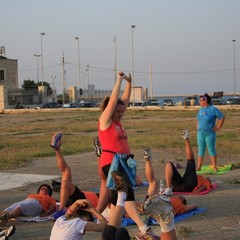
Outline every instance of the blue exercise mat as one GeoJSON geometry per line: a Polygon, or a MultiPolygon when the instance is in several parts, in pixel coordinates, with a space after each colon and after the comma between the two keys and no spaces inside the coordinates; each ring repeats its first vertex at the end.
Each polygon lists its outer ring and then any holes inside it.
{"type": "MultiPolygon", "coordinates": [[[[186,213],[180,214],[174,217],[174,222],[176,223],[183,220],[188,218],[194,215],[205,211],[207,209],[203,208],[196,208],[196,209],[186,213]]],[[[130,218],[123,218],[121,226],[126,227],[124,226],[135,225],[135,222],[130,218]]],[[[149,218],[148,220],[148,224],[151,225],[159,225],[158,222],[153,219],[154,218],[149,218]]]]}

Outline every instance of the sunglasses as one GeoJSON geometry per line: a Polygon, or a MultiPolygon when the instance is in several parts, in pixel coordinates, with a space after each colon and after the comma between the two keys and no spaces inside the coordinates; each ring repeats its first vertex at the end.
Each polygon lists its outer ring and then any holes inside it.
{"type": "Polygon", "coordinates": [[[203,95],[203,96],[198,97],[200,98],[200,102],[208,100],[207,99],[207,97],[203,95]]]}

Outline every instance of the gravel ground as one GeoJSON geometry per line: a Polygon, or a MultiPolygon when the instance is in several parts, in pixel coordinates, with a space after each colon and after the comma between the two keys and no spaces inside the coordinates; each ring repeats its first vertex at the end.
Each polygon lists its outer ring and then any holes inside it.
{"type": "MultiPolygon", "coordinates": [[[[236,168],[224,174],[218,175],[213,175],[209,176],[212,180],[218,184],[218,188],[209,194],[200,196],[186,196],[189,203],[197,203],[199,207],[208,209],[206,211],[191,217],[176,224],[176,228],[183,227],[187,227],[192,230],[187,237],[177,232],[178,239],[199,239],[203,240],[210,239],[227,240],[234,239],[240,239],[239,212],[240,188],[239,190],[240,176],[240,169],[236,168]]],[[[72,156],[67,156],[66,159],[72,169],[73,176],[73,180],[81,189],[86,190],[99,186],[99,179],[97,171],[97,161],[94,153],[85,153],[72,156]]],[[[27,222],[10,221],[9,224],[14,224],[17,228],[16,232],[10,239],[25,240],[45,240],[49,239],[50,233],[54,222],[31,223],[27,222]]],[[[21,168],[9,170],[3,172],[22,173],[60,175],[54,158],[45,158],[31,161],[25,166],[21,168]]],[[[23,199],[30,193],[35,192],[40,183],[33,183],[20,187],[3,191],[0,191],[0,205],[2,209],[15,202],[23,199]]],[[[156,176],[164,179],[163,171],[165,164],[161,161],[166,160],[173,160],[178,159],[180,164],[185,166],[184,154],[173,150],[167,152],[153,149],[153,165],[155,170],[156,176]]],[[[135,158],[138,159],[138,175],[145,181],[144,168],[144,161],[141,156],[141,150],[134,150],[135,158]]],[[[219,164],[232,163],[238,163],[240,159],[239,156],[232,156],[226,160],[219,157],[219,164]]],[[[101,239],[100,233],[86,233],[85,239],[90,240],[101,239]]],[[[142,200],[146,192],[146,187],[135,191],[137,200],[142,200]]],[[[127,227],[132,237],[137,233],[136,225],[127,227]]],[[[159,227],[155,226],[153,228],[156,233],[160,232],[159,227]]],[[[206,156],[203,164],[209,164],[209,160],[206,156]]],[[[59,199],[58,195],[54,193],[54,198],[59,199]]],[[[50,179],[43,182],[51,184],[50,179]]],[[[58,177],[56,180],[60,180],[58,177]]]]}

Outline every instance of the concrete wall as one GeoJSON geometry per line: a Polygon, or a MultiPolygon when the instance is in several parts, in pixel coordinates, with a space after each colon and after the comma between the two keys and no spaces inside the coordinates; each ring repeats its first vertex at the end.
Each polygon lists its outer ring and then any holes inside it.
{"type": "Polygon", "coordinates": [[[73,86],[70,86],[69,89],[69,102],[73,102],[76,103],[77,101],[78,95],[79,95],[77,91],[77,87],[73,86]]]}
{"type": "Polygon", "coordinates": [[[142,87],[135,87],[133,88],[132,89],[130,99],[131,103],[134,99],[134,102],[138,101],[142,101],[143,99],[143,94],[144,96],[143,89],[142,87]],[[133,94],[133,90],[134,92],[134,97],[133,94]]]}
{"type": "Polygon", "coordinates": [[[2,85],[0,85],[0,110],[2,110],[8,107],[7,100],[8,98],[7,97],[6,88],[2,85]]]}

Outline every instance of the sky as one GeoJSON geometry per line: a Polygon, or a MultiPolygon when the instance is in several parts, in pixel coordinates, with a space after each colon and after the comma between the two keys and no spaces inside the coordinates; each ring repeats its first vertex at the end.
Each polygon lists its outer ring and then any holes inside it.
{"type": "Polygon", "coordinates": [[[51,86],[56,88],[58,93],[62,92],[63,87],[75,86],[86,89],[89,84],[94,84],[96,90],[111,90],[115,81],[115,63],[118,71],[134,74],[134,86],[141,86],[150,90],[150,82],[152,82],[152,96],[201,94],[206,92],[211,94],[216,91],[223,91],[229,93],[240,93],[240,0],[234,0],[40,0],[1,0],[0,27],[0,46],[4,46],[7,58],[18,60],[18,79],[20,88],[25,79],[50,82],[51,86]],[[42,57],[34,57],[35,54],[40,55],[42,50],[42,57]],[[63,71],[66,81],[63,83],[63,71]]]}

